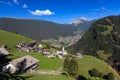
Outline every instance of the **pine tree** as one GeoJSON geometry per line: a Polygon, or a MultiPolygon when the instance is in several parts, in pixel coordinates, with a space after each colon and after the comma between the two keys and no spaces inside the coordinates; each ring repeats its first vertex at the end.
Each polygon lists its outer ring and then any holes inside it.
{"type": "Polygon", "coordinates": [[[63,68],[66,73],[71,76],[75,78],[76,77],[78,76],[79,70],[78,62],[76,58],[72,57],[66,57],[66,59],[64,61],[64,67],[63,68]]]}
{"type": "Polygon", "coordinates": [[[114,80],[114,74],[112,73],[108,73],[108,76],[106,80],[114,80]]]}
{"type": "Polygon", "coordinates": [[[70,74],[75,77],[77,77],[79,73],[79,69],[78,62],[76,58],[72,58],[70,61],[71,66],[70,69],[70,74]]]}
{"type": "Polygon", "coordinates": [[[66,57],[64,61],[63,69],[65,70],[66,74],[68,74],[70,66],[69,59],[69,57],[66,57]]]}

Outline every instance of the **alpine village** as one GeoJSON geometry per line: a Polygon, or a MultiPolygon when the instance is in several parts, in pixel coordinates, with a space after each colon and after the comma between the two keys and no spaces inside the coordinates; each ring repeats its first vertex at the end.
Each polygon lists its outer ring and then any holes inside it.
{"type": "Polygon", "coordinates": [[[91,7],[89,1],[77,0],[71,1],[65,0],[56,1],[48,0],[44,1],[40,0],[38,3],[32,0],[29,2],[21,0],[0,0],[0,8],[3,12],[0,13],[0,80],[120,80],[120,16],[117,12],[117,8],[120,9],[119,5],[120,1],[116,2],[116,5],[117,6],[113,6],[111,4],[115,5],[115,3],[111,0],[110,1],[114,3],[104,0],[91,2],[91,7]],[[92,12],[96,11],[96,15],[92,15],[89,11],[89,9],[93,7],[92,12]],[[112,11],[113,9],[115,14],[107,14],[107,11],[112,11]],[[80,17],[84,14],[88,13],[88,18],[80,17]],[[110,10],[107,6],[107,3],[112,6],[110,10]],[[101,5],[105,6],[100,9],[96,8],[101,5]],[[37,6],[40,10],[33,11],[37,6]],[[72,14],[69,10],[70,7],[74,14],[72,14]],[[72,22],[64,22],[68,20],[69,18],[72,22]],[[50,8],[53,12],[46,8],[46,7],[50,8]],[[63,14],[60,10],[64,10],[63,14]],[[78,8],[78,2],[80,6],[78,8]],[[84,5],[81,3],[87,3],[84,5]],[[52,3],[52,5],[47,3],[52,3]],[[61,3],[61,8],[60,6],[61,3]]]}

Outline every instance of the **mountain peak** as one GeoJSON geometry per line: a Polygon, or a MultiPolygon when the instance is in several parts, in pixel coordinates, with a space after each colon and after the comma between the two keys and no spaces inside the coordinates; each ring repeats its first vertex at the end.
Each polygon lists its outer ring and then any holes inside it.
{"type": "Polygon", "coordinates": [[[74,19],[71,24],[77,25],[84,22],[88,21],[89,20],[84,17],[80,17],[82,18],[74,19]]]}

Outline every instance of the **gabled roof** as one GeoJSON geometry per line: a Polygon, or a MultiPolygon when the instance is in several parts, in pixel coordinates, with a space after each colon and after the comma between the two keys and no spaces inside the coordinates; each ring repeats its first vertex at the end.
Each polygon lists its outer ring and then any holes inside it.
{"type": "Polygon", "coordinates": [[[32,47],[34,47],[37,43],[38,42],[34,40],[30,42],[27,46],[32,47]]]}
{"type": "Polygon", "coordinates": [[[19,63],[25,60],[26,60],[25,64],[25,66],[26,64],[25,69],[28,68],[33,65],[37,63],[39,60],[29,55],[25,55],[27,56],[24,56],[20,58],[18,58],[10,62],[9,63],[15,66],[19,65],[17,64],[19,63]]]}
{"type": "Polygon", "coordinates": [[[10,54],[6,49],[2,47],[1,49],[0,47],[0,56],[5,56],[10,54]]]}

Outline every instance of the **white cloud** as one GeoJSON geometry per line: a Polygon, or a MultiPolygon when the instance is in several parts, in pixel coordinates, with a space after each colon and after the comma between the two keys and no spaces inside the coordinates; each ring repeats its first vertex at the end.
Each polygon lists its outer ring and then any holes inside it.
{"type": "Polygon", "coordinates": [[[18,5],[19,5],[19,1],[17,0],[13,0],[14,3],[18,5]]]}
{"type": "Polygon", "coordinates": [[[0,2],[1,4],[10,5],[12,5],[12,3],[8,1],[9,2],[1,1],[0,2]]]}
{"type": "Polygon", "coordinates": [[[55,14],[55,13],[47,9],[45,10],[41,11],[43,10],[41,10],[29,11],[32,15],[41,16],[47,15],[51,15],[55,14]]]}
{"type": "Polygon", "coordinates": [[[29,7],[25,4],[24,3],[22,7],[24,8],[28,8],[29,7]]]}

